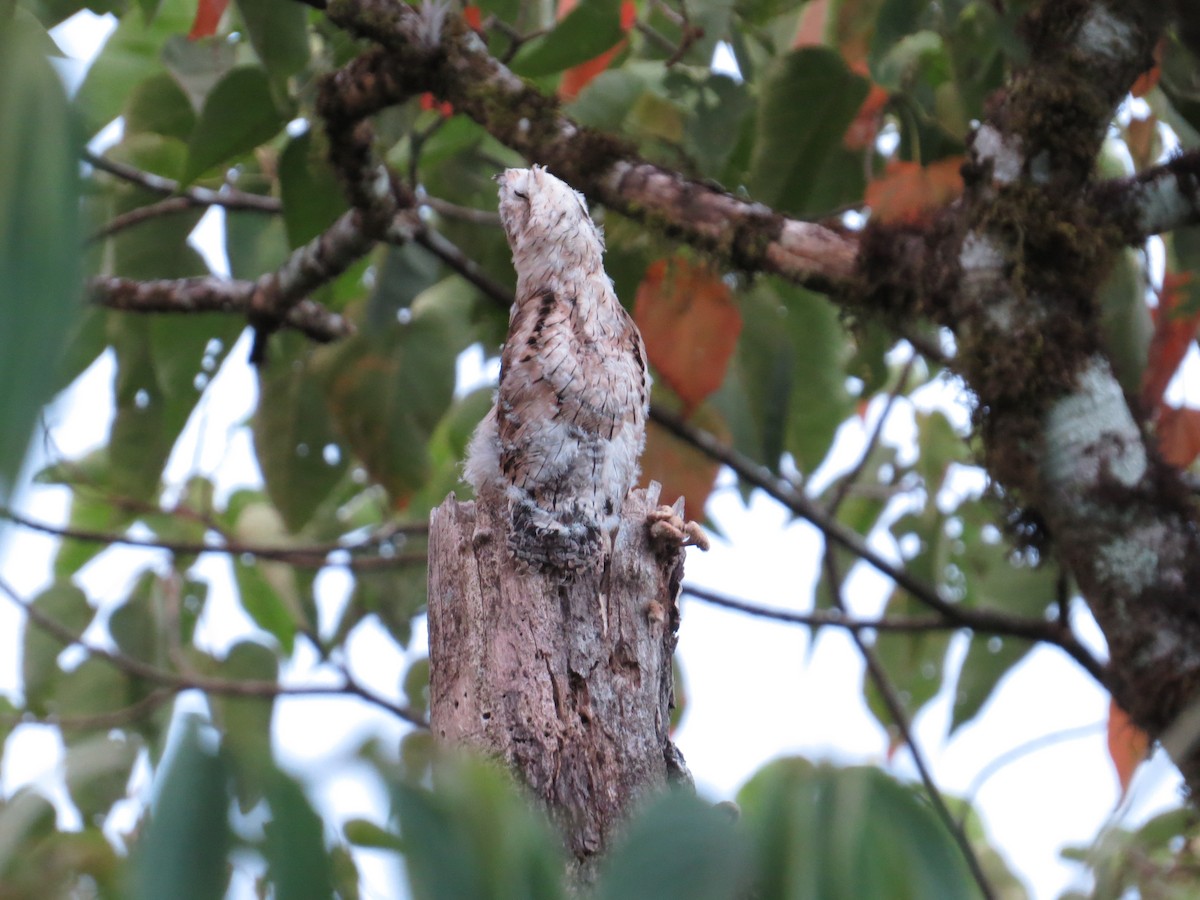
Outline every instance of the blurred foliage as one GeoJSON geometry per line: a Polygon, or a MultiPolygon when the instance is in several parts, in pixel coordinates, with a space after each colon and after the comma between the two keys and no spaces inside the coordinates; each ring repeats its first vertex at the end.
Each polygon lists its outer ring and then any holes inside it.
{"type": "MultiPolygon", "coordinates": [[[[67,537],[54,557],[54,580],[31,602],[68,631],[167,675],[272,686],[300,652],[338,664],[360,624],[374,619],[404,648],[425,605],[424,519],[458,481],[467,439],[490,402],[488,389],[456,395],[456,359],[474,344],[494,359],[506,326],[503,307],[422,247],[379,248],[313,296],[358,325],[358,337],[320,348],[291,333],[273,335],[248,433],[263,484],[219,496],[206,476],[168,483],[163,472],[218,371],[247,362],[229,354],[245,325],[234,316],[133,315],[80,306],[80,276],[179,278],[212,274],[190,240],[203,209],[158,216],[85,243],[86,234],[163,196],[76,160],[81,146],[120,117],[124,126],[105,156],[180,183],[279,199],[282,213],[228,211],[224,246],[234,278],[258,279],[346,211],[314,107],[318,80],[357,52],[321,15],[291,0],[240,0],[225,11],[205,0],[216,33],[189,41],[197,0],[0,0],[0,381],[22,386],[0,397],[0,497],[13,485],[42,404],[103,355],[113,363],[114,414],[104,445],[77,459],[52,458],[37,477],[70,493],[69,527],[174,545],[168,563],[132,572],[127,597],[87,597],[76,578],[108,545],[67,537]],[[235,597],[255,633],[218,652],[194,639],[211,587],[193,566],[206,538],[248,548],[230,556],[235,597]],[[118,21],[76,93],[64,91],[47,56],[57,51],[46,29],[85,9],[118,21]],[[329,617],[317,608],[316,578],[333,560],[347,584],[345,604],[329,617]]],[[[357,898],[356,846],[403,854],[414,896],[562,897],[561,861],[544,827],[492,772],[473,764],[436,769],[430,791],[431,740],[413,730],[396,753],[364,744],[357,758],[392,788],[393,820],[324,823],[302,784],[278,768],[270,696],[212,694],[206,718],[176,712],[171,684],[67,649],[63,638],[29,625],[22,638],[22,696],[0,701],[0,737],[28,718],[62,723],[65,786],[80,827],[62,827],[41,788],[24,788],[0,803],[0,897],[221,897],[235,861],[257,860],[262,895],[357,898]],[[119,835],[114,814],[145,768],[153,778],[153,802],[119,835]]],[[[900,221],[927,213],[909,186],[953,169],[971,123],[1023,53],[1005,5],[981,0],[691,0],[685,5],[633,3],[645,31],[630,30],[617,0],[583,0],[557,23],[545,3],[487,0],[479,5],[492,52],[507,54],[514,34],[540,33],[517,49],[511,65],[551,94],[572,77],[570,116],[632,142],[645,157],[809,219],[862,211],[873,186],[900,221]],[[736,62],[738,74],[710,68],[717,42],[736,62]],[[582,65],[605,52],[609,68],[581,78],[582,65]]],[[[1041,618],[1059,602],[1065,585],[1051,562],[1008,551],[1000,505],[980,498],[968,435],[922,399],[946,386],[946,375],[920,359],[900,384],[905,349],[872,319],[847,322],[821,297],[771,278],[715,270],[612,211],[598,211],[607,229],[609,270],[625,303],[646,303],[651,343],[697,333],[722,349],[702,360],[651,345],[650,358],[672,361],[654,395],[771,472],[796,479],[860,536],[893,540],[910,571],[959,604],[1041,618]],[[830,452],[839,431],[896,392],[914,410],[915,453],[879,442],[851,479],[830,452]],[[662,278],[665,259],[681,271],[701,271],[716,303],[677,302],[662,278]]],[[[970,897],[973,891],[949,837],[914,792],[873,769],[841,769],[790,759],[767,766],[742,790],[743,820],[736,825],[694,798],[671,796],[649,804],[609,859],[594,892],[599,897],[970,897]]],[[[494,211],[494,171],[522,161],[473,122],[415,98],[378,119],[383,156],[446,205],[494,211]]],[[[950,690],[952,732],[976,717],[1030,645],[975,634],[961,655],[948,632],[880,634],[874,644],[910,716],[950,690]]],[[[1102,896],[1193,896],[1198,883],[1189,824],[1168,816],[1086,855],[1102,896]]],[[[1188,148],[1200,143],[1200,65],[1172,35],[1142,110],[1113,124],[1117,175],[1158,161],[1164,125],[1188,148]]],[[[1102,291],[1109,348],[1130,391],[1144,381],[1149,341],[1146,259],[1130,253],[1102,291]]],[[[717,474],[712,461],[653,429],[646,466],[699,515],[717,474]]],[[[496,225],[432,211],[427,221],[501,286],[514,282],[505,239],[496,225]]],[[[427,709],[428,660],[416,657],[396,683],[413,710],[427,709]]],[[[839,549],[812,602],[828,609],[857,564],[839,549]]],[[[1198,260],[1190,233],[1168,240],[1168,267],[1182,282],[1198,260]]],[[[887,600],[887,614],[919,613],[917,600],[897,588],[887,600]]],[[[1020,895],[996,857],[984,855],[1004,896],[1020,895]]],[[[872,685],[865,699],[885,729],[894,725],[872,685]]]]}

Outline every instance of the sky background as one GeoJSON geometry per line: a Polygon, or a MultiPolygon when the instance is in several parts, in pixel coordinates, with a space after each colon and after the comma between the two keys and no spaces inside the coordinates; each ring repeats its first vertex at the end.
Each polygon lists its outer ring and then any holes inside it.
{"type": "MultiPolygon", "coordinates": [[[[1101,828],[1116,822],[1128,825],[1178,803],[1179,777],[1161,753],[1141,768],[1126,802],[1119,808],[1116,778],[1104,744],[1109,697],[1061,651],[1039,647],[1005,680],[977,720],[945,741],[952,699],[946,690],[914,723],[938,784],[951,795],[974,793],[990,838],[1039,900],[1090,884],[1082,867],[1059,859],[1062,846],[1090,846],[1101,828]],[[1014,749],[1050,734],[1064,738],[1004,766],[978,785],[976,776],[1014,749]]],[[[748,617],[684,599],[679,653],[686,682],[687,710],[676,739],[705,797],[727,800],[760,765],[785,753],[844,764],[875,763],[908,780],[917,777],[906,749],[886,760],[887,738],[862,701],[862,664],[847,633],[825,628],[811,647],[807,629],[748,617]]],[[[821,545],[818,532],[758,492],[744,505],[730,473],[723,472],[706,511],[722,532],[707,555],[690,548],[686,579],[694,584],[780,609],[810,609],[821,545]]],[[[313,798],[335,825],[358,815],[382,821],[387,798],[353,754],[372,735],[393,749],[404,731],[398,721],[358,700],[285,698],[277,706],[274,743],[283,765],[304,780],[313,798]]],[[[244,423],[255,409],[257,389],[244,334],[203,397],[166,469],[167,484],[179,485],[196,472],[215,479],[220,497],[261,481],[244,423]]],[[[112,414],[113,358],[106,353],[47,411],[48,436],[35,450],[34,470],[49,458],[77,458],[105,442],[112,414]]],[[[0,773],[0,789],[6,797],[22,784],[33,783],[63,802],[60,767],[62,749],[54,728],[24,725],[9,739],[0,773]]],[[[426,652],[423,620],[406,654],[378,626],[359,626],[348,645],[351,667],[359,680],[384,696],[396,697],[407,662],[426,652]]],[[[212,553],[197,562],[197,573],[213,584],[196,640],[215,652],[257,631],[234,599],[229,561],[212,553]]],[[[79,582],[102,610],[120,603],[146,563],[167,568],[165,552],[116,548],[85,567],[79,582]]],[[[9,527],[0,538],[0,572],[27,598],[49,583],[55,539],[9,527]]],[[[942,409],[964,431],[969,413],[954,381],[941,381],[896,404],[884,439],[912,453],[913,409],[942,409]]],[[[59,68],[69,86],[76,86],[114,21],[82,13],[53,32],[69,58],[59,68]]],[[[12,604],[0,604],[0,691],[19,695],[21,616],[12,604]]],[[[863,421],[845,425],[816,484],[854,463],[883,405],[876,401],[863,421]]],[[[17,509],[40,521],[65,524],[70,493],[64,488],[36,486],[18,495],[17,509]]],[[[861,565],[847,583],[847,601],[861,617],[880,613],[890,583],[861,565]]],[[[395,865],[380,853],[358,853],[367,899],[397,896],[395,865]]],[[[220,211],[205,216],[191,239],[217,273],[226,273],[220,211]]],[[[320,668],[307,645],[301,642],[283,677],[288,684],[337,683],[336,673],[320,668]]],[[[115,836],[132,824],[149,791],[148,768],[140,766],[131,785],[131,798],[114,813],[107,830],[115,836]]],[[[323,624],[331,622],[347,599],[348,578],[328,569],[317,582],[323,624]]],[[[476,347],[460,360],[460,392],[496,376],[476,347]]],[[[1188,363],[1168,393],[1173,403],[1200,392],[1195,347],[1188,363]]],[[[1104,641],[1085,611],[1076,623],[1084,640],[1099,651],[1104,641]]],[[[961,468],[954,489],[973,492],[983,484],[979,472],[961,468]]],[[[241,867],[231,896],[251,897],[253,869],[241,867]]],[[[120,138],[111,127],[92,144],[98,150],[120,138]]],[[[184,696],[181,707],[204,711],[201,697],[184,696]]],[[[67,803],[59,802],[61,825],[75,825],[67,803]]],[[[882,537],[872,543],[892,559],[896,548],[882,537]]],[[[961,659],[967,640],[959,636],[951,652],[961,659]]],[[[63,659],[82,659],[77,647],[63,659]]]]}

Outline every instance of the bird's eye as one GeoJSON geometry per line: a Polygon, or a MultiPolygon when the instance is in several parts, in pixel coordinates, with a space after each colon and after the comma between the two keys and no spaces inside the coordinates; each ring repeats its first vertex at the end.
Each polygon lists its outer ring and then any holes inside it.
{"type": "Polygon", "coordinates": [[[513,195],[525,201],[528,201],[528,197],[527,193],[520,191],[514,190],[513,195]]]}

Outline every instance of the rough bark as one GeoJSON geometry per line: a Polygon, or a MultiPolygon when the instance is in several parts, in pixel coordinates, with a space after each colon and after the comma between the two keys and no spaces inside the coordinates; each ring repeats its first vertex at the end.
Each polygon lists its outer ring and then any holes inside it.
{"type": "Polygon", "coordinates": [[[488,502],[458,502],[452,494],[431,516],[428,614],[431,669],[431,729],[440,742],[468,747],[503,760],[544,804],[585,877],[631,806],[642,794],[664,787],[671,778],[689,778],[669,735],[669,717],[673,702],[672,660],[679,620],[678,596],[683,566],[683,549],[656,547],[650,539],[646,516],[658,506],[658,485],[633,491],[625,502],[611,557],[603,571],[570,579],[529,570],[508,556],[504,515],[488,502]]]}

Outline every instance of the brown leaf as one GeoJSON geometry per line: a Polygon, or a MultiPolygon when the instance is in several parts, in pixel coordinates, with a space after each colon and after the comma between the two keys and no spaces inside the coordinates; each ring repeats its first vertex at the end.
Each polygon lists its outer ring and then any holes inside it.
{"type": "Polygon", "coordinates": [[[1159,304],[1153,313],[1155,328],[1149,349],[1147,366],[1143,374],[1141,398],[1146,410],[1153,411],[1159,408],[1166,388],[1183,359],[1200,323],[1200,313],[1181,314],[1178,309],[1188,298],[1188,292],[1184,290],[1192,280],[1192,272],[1166,272],[1159,293],[1159,304]]]}
{"type": "Polygon", "coordinates": [[[1125,795],[1136,769],[1147,756],[1150,745],[1150,737],[1132,722],[1127,713],[1117,705],[1115,699],[1110,699],[1110,709],[1107,727],[1107,744],[1110,757],[1113,761],[1121,788],[1121,796],[1125,795]]]}
{"type": "MultiPolygon", "coordinates": [[[[684,497],[686,517],[700,520],[720,467],[717,462],[652,421],[647,425],[647,442],[641,461],[642,472],[641,484],[657,481],[662,485],[661,502],[669,504],[679,497],[684,497]]],[[[728,430],[721,417],[705,408],[694,417],[693,423],[724,441],[728,440],[728,430]]]]}
{"type": "Polygon", "coordinates": [[[944,206],[960,195],[963,188],[961,173],[962,157],[955,156],[941,160],[924,167],[915,162],[895,160],[889,162],[884,176],[870,183],[867,188],[865,198],[872,211],[872,217],[883,223],[917,223],[928,219],[931,212],[944,206]]]}
{"type": "Polygon", "coordinates": [[[1156,427],[1160,452],[1166,461],[1181,468],[1187,468],[1200,454],[1200,410],[1184,407],[1180,408],[1164,406],[1160,409],[1156,427]]]}
{"type": "Polygon", "coordinates": [[[634,316],[646,343],[649,360],[661,378],[683,400],[685,416],[722,384],[741,329],[741,316],[731,291],[712,267],[677,257],[669,260],[657,260],[649,266],[636,294],[634,316]]]}

